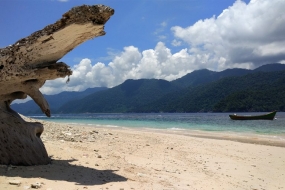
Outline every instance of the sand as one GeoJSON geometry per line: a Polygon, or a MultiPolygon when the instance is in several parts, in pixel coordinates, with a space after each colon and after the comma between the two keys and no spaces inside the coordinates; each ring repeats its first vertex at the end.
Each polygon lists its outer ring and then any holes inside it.
{"type": "Polygon", "coordinates": [[[171,132],[164,130],[143,130],[124,128],[115,128],[100,126],[92,127],[44,122],[45,130],[41,137],[52,160],[51,164],[39,166],[0,166],[0,190],[11,189],[32,189],[31,184],[46,190],[61,190],[66,189],[70,190],[101,189],[112,190],[147,189],[170,190],[174,189],[185,190],[191,189],[205,190],[209,189],[226,190],[240,189],[253,190],[270,190],[285,189],[285,155],[284,140],[269,136],[240,135],[234,134],[209,133],[196,131],[177,131],[171,132]]]}

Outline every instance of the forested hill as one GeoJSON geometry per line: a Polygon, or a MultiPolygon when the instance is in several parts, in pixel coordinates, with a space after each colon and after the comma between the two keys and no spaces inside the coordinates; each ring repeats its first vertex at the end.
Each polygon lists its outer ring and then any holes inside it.
{"type": "MultiPolygon", "coordinates": [[[[84,90],[86,91],[76,92],[72,91],[70,92],[68,91],[53,95],[44,95],[45,98],[49,104],[52,113],[55,113],[57,110],[59,108],[64,104],[72,100],[82,99],[88,95],[101,91],[109,89],[105,87],[94,87],[96,88],[91,88],[84,90]]],[[[25,103],[15,104],[11,104],[12,109],[18,112],[19,113],[26,115],[27,114],[38,114],[42,113],[42,112],[37,104],[32,100],[29,101],[25,103]]]]}
{"type": "Polygon", "coordinates": [[[81,113],[90,112],[94,113],[115,112],[128,112],[136,107],[140,107],[147,103],[157,100],[163,96],[171,92],[179,91],[183,88],[164,80],[150,79],[141,79],[137,80],[127,80],[122,84],[108,90],[96,93],[88,96],[80,100],[69,102],[62,106],[57,112],[64,113],[81,113]]]}
{"type": "MultiPolygon", "coordinates": [[[[218,112],[227,111],[270,111],[273,107],[278,110],[283,110],[283,102],[274,102],[270,106],[262,102],[251,104],[248,103],[249,99],[243,101],[247,106],[240,105],[235,107],[234,102],[240,102],[239,98],[234,101],[232,99],[238,97],[244,91],[262,91],[265,87],[271,90],[263,91],[264,96],[271,97],[275,97],[281,93],[278,93],[273,96],[271,93],[275,90],[281,91],[283,85],[281,81],[285,73],[277,71],[280,70],[285,70],[285,65],[279,64],[269,64],[253,70],[237,69],[230,69],[220,72],[215,72],[207,70],[201,70],[193,72],[181,78],[171,82],[153,79],[128,80],[122,84],[102,92],[90,95],[80,100],[69,102],[61,107],[58,112],[62,113],[109,112],[198,112],[216,111],[218,112]]],[[[259,98],[252,96],[253,100],[259,98]]]]}
{"type": "Polygon", "coordinates": [[[275,63],[271,63],[273,64],[269,64],[261,66],[253,70],[241,69],[240,68],[228,69],[219,72],[207,70],[208,69],[197,70],[190,73],[180,78],[173,81],[171,82],[177,85],[181,85],[183,87],[195,86],[208,83],[215,81],[216,81],[225,77],[241,76],[252,73],[261,72],[269,72],[280,71],[285,70],[285,64],[275,63]]]}
{"type": "MultiPolygon", "coordinates": [[[[253,70],[239,69],[229,69],[219,72],[211,71],[206,69],[198,70],[188,74],[181,78],[170,82],[165,80],[151,79],[128,80],[121,84],[110,89],[104,88],[92,93],[81,94],[80,97],[70,92],[64,92],[59,95],[61,96],[53,95],[47,98],[52,108],[52,113],[82,113],[91,112],[95,113],[134,112],[207,112],[211,111],[220,112],[245,111],[269,111],[273,110],[284,111],[284,88],[285,64],[267,64],[253,70]]],[[[23,114],[40,113],[39,109],[32,101],[24,104],[13,105],[13,110],[17,106],[21,108],[15,110],[23,114]]]]}
{"type": "Polygon", "coordinates": [[[285,71],[278,71],[276,72],[260,72],[238,77],[229,77],[210,83],[185,89],[178,94],[174,93],[168,95],[158,100],[131,111],[136,112],[231,112],[244,111],[242,112],[251,111],[273,111],[271,110],[285,111],[285,71]]]}

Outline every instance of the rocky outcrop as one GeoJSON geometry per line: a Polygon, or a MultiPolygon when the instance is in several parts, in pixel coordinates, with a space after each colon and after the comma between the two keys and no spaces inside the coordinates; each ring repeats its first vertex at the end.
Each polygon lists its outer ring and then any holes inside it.
{"type": "Polygon", "coordinates": [[[17,113],[10,108],[11,102],[16,99],[24,99],[29,95],[39,106],[43,112],[49,117],[51,113],[47,102],[39,90],[47,80],[52,80],[58,78],[63,78],[72,74],[72,72],[67,64],[57,61],[74,48],[84,42],[95,37],[105,35],[104,29],[104,25],[114,13],[114,10],[104,5],[98,5],[90,6],[85,5],[73,8],[62,16],[62,18],[55,23],[47,26],[43,29],[34,33],[29,36],[18,41],[14,44],[0,50],[0,141],[1,145],[0,150],[0,164],[20,164],[24,165],[43,164],[49,163],[49,159],[43,144],[40,138],[43,128],[42,124],[25,122],[17,113]]]}

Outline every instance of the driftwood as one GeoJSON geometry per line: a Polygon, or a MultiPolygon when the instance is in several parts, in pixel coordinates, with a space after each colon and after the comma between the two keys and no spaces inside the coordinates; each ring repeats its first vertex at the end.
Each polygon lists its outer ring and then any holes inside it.
{"type": "Polygon", "coordinates": [[[29,165],[48,164],[50,160],[40,137],[43,131],[43,125],[40,123],[32,123],[24,121],[21,116],[10,108],[10,104],[16,99],[24,99],[29,95],[39,106],[43,112],[49,117],[51,113],[47,102],[39,90],[44,84],[46,80],[52,80],[58,78],[63,78],[72,74],[69,66],[62,62],[56,62],[75,47],[84,42],[95,37],[105,35],[104,29],[104,25],[114,13],[114,10],[104,5],[98,5],[90,6],[85,5],[73,8],[62,16],[62,18],[55,23],[47,26],[43,29],[34,33],[29,36],[18,41],[14,44],[0,50],[0,146],[0,164],[29,165]]]}

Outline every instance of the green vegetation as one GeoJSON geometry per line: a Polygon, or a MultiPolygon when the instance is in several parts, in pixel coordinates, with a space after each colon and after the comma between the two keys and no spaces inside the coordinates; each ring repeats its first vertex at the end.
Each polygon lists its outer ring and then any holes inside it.
{"type": "Polygon", "coordinates": [[[161,98],[162,96],[171,92],[180,90],[181,88],[169,82],[164,80],[148,79],[142,79],[138,80],[127,80],[122,84],[106,91],[95,93],[84,98],[80,100],[69,102],[62,106],[57,112],[64,113],[84,113],[88,112],[93,113],[103,113],[128,112],[136,107],[140,107],[146,103],[161,98]]]}
{"type": "Polygon", "coordinates": [[[131,111],[138,112],[212,112],[212,111],[216,112],[251,111],[269,111],[273,110],[284,111],[285,100],[284,96],[285,88],[285,71],[279,72],[260,72],[238,77],[227,77],[217,81],[195,87],[190,87],[179,92],[180,93],[169,94],[158,100],[150,103],[138,109],[131,111]]]}
{"type": "MultiPolygon", "coordinates": [[[[238,69],[230,69],[220,72],[215,72],[204,69],[192,72],[181,78],[170,82],[164,80],[152,79],[128,80],[121,84],[115,87],[95,92],[70,101],[66,101],[53,110],[53,113],[114,113],[137,112],[232,112],[263,111],[285,111],[285,65],[279,64],[268,64],[260,67],[254,70],[238,69]]],[[[58,100],[63,100],[62,97],[57,97],[58,100]]]]}
{"type": "Polygon", "coordinates": [[[271,111],[276,110],[281,111],[285,111],[285,77],[284,72],[275,72],[267,75],[274,78],[266,81],[266,76],[264,76],[258,80],[259,85],[253,86],[250,88],[233,93],[223,99],[214,106],[213,111],[218,112],[230,112],[253,111],[271,111]]]}
{"type": "MultiPolygon", "coordinates": [[[[70,101],[77,100],[81,99],[89,95],[100,91],[106,90],[109,88],[103,87],[97,87],[93,88],[89,88],[82,92],[62,92],[58,94],[52,95],[44,95],[46,100],[48,101],[52,113],[55,113],[61,106],[70,101]]],[[[15,110],[20,113],[25,115],[28,114],[41,114],[42,112],[37,104],[32,100],[28,101],[29,102],[18,104],[12,104],[11,106],[13,110],[15,110]]]]}

